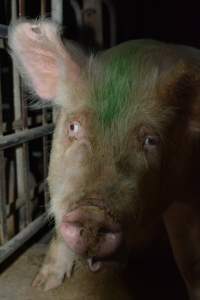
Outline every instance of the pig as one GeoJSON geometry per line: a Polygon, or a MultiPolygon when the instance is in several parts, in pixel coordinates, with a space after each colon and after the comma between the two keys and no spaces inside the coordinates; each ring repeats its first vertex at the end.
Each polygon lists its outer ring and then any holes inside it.
{"type": "Polygon", "coordinates": [[[199,181],[200,159],[200,51],[188,46],[166,44],[158,41],[148,40],[129,41],[95,55],[87,55],[70,41],[62,42],[59,26],[48,19],[34,22],[23,20],[11,26],[8,39],[10,51],[22,77],[34,96],[39,97],[43,103],[50,102],[58,108],[58,112],[51,153],[48,180],[51,199],[49,213],[55,217],[55,234],[43,265],[33,284],[47,290],[57,287],[62,283],[64,276],[70,277],[77,261],[82,256],[92,271],[97,271],[108,261],[121,254],[130,255],[151,238],[151,234],[158,225],[158,219],[163,218],[176,261],[187,287],[191,299],[200,299],[200,278],[199,274],[200,260],[199,181]]]}

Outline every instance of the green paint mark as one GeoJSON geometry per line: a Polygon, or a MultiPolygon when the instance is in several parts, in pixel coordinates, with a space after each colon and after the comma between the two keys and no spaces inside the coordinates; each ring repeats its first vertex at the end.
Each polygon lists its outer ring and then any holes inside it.
{"type": "Polygon", "coordinates": [[[113,123],[122,123],[129,115],[135,101],[137,101],[135,94],[142,82],[145,72],[142,68],[146,68],[140,63],[144,61],[144,55],[147,49],[154,47],[157,42],[141,40],[125,43],[106,51],[97,58],[97,64],[96,66],[97,70],[92,70],[93,74],[92,83],[93,87],[92,98],[92,103],[95,108],[100,123],[103,128],[106,129],[111,127],[113,123]]]}
{"type": "Polygon", "coordinates": [[[128,103],[128,96],[130,91],[131,83],[130,71],[131,67],[127,60],[124,60],[120,58],[116,61],[111,61],[107,67],[102,75],[101,81],[96,86],[94,90],[94,98],[97,103],[98,107],[98,112],[100,121],[102,125],[106,127],[110,125],[112,121],[120,117],[121,113],[128,103]]]}

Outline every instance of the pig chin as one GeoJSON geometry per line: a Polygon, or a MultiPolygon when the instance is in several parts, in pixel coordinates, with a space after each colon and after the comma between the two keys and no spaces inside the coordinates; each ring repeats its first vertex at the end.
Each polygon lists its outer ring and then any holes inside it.
{"type": "Polygon", "coordinates": [[[119,248],[121,244],[122,240],[122,234],[120,225],[114,221],[112,217],[102,209],[98,207],[94,206],[82,206],[68,213],[64,216],[60,226],[60,231],[66,243],[70,249],[79,255],[87,258],[89,266],[92,271],[97,271],[101,266],[101,260],[108,257],[112,256],[119,248]]]}

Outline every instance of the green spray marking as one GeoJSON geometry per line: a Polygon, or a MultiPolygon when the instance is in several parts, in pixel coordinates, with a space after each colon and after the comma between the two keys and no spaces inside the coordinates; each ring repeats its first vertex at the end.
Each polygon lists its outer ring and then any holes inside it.
{"type": "Polygon", "coordinates": [[[128,97],[131,85],[130,71],[131,67],[127,60],[124,60],[120,57],[116,62],[112,60],[106,69],[101,82],[99,84],[95,89],[95,93],[94,97],[98,104],[98,108],[99,118],[101,123],[104,127],[108,127],[112,121],[120,117],[121,113],[128,103],[128,97]]]}
{"type": "MultiPolygon", "coordinates": [[[[148,48],[154,46],[156,42],[140,40],[125,43],[104,52],[99,58],[100,69],[97,68],[96,74],[93,81],[93,87],[92,102],[94,106],[101,125],[104,129],[109,128],[114,123],[121,123],[130,114],[129,112],[134,104],[134,95],[138,86],[142,84],[141,79],[143,77],[141,73],[141,62],[147,47],[148,48]]],[[[93,70],[93,71],[95,75],[95,70],[93,70]]]]}

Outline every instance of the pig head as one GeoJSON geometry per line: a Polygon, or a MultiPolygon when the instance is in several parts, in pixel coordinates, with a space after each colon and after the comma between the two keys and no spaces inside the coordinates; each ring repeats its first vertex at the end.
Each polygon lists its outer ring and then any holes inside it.
{"type": "Polygon", "coordinates": [[[45,103],[50,101],[59,108],[53,140],[48,179],[51,199],[50,212],[55,217],[56,235],[52,243],[44,265],[34,283],[36,285],[44,285],[46,290],[59,285],[65,274],[70,275],[77,255],[86,257],[93,272],[101,267],[101,259],[112,256],[122,247],[132,250],[148,238],[148,230],[174,201],[186,201],[189,195],[195,199],[199,196],[198,179],[194,174],[198,172],[200,163],[199,154],[199,88],[200,52],[190,47],[169,45],[149,40],[130,41],[96,55],[87,56],[71,42],[62,43],[58,26],[49,21],[28,22],[24,21],[10,27],[9,44],[12,55],[21,74],[30,90],[45,103]]]}

